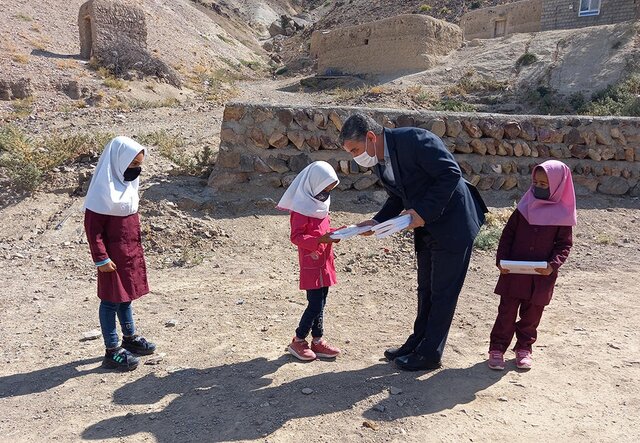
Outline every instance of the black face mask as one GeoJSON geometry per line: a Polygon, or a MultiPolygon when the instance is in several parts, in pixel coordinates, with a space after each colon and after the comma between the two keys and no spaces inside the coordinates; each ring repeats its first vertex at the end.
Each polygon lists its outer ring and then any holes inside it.
{"type": "Polygon", "coordinates": [[[322,191],[314,197],[316,199],[322,202],[326,201],[329,197],[330,195],[330,191],[322,191]]]}
{"type": "Polygon", "coordinates": [[[123,175],[124,177],[124,181],[132,181],[136,179],[140,174],[143,168],[139,167],[135,167],[133,168],[127,168],[124,173],[123,175]]]}
{"type": "Polygon", "coordinates": [[[545,200],[549,199],[550,195],[550,190],[549,188],[545,188],[535,187],[535,185],[532,189],[534,197],[545,200]]]}

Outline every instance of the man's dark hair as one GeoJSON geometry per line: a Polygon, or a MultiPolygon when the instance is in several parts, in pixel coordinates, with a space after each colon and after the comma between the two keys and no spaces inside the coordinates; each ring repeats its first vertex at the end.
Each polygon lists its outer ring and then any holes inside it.
{"type": "Polygon", "coordinates": [[[340,144],[342,144],[348,140],[362,141],[366,138],[366,133],[370,131],[377,135],[381,134],[383,131],[383,127],[372,118],[367,115],[359,113],[357,113],[350,116],[344,123],[341,130],[339,140],[340,144]]]}

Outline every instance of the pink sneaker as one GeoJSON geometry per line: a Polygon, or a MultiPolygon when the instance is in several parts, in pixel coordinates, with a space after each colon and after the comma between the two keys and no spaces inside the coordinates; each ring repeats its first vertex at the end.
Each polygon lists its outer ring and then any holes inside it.
{"type": "Polygon", "coordinates": [[[288,347],[288,351],[293,355],[300,360],[305,361],[310,361],[316,359],[316,355],[309,347],[307,340],[297,341],[296,340],[295,336],[292,341],[288,347]]]}
{"type": "Polygon", "coordinates": [[[520,369],[531,369],[532,365],[532,355],[531,351],[523,349],[515,349],[516,357],[516,367],[520,369]]]}
{"type": "Polygon", "coordinates": [[[337,356],[341,353],[340,349],[330,345],[326,340],[322,339],[317,342],[312,341],[311,348],[317,357],[326,358],[333,358],[337,356]]]}
{"type": "Polygon", "coordinates": [[[504,353],[500,351],[496,350],[491,350],[493,351],[489,351],[489,355],[488,366],[490,369],[499,370],[504,370],[504,353]]]}

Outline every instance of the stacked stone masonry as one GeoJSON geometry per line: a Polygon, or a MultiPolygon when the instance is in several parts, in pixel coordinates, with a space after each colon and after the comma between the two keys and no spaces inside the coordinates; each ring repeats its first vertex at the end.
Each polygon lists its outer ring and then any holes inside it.
{"type": "Polygon", "coordinates": [[[466,178],[482,191],[515,190],[522,192],[530,185],[530,174],[534,166],[548,159],[557,159],[566,163],[572,170],[577,194],[597,192],[614,195],[640,196],[640,118],[622,118],[571,116],[522,116],[468,113],[421,112],[381,109],[270,106],[231,102],[225,108],[221,131],[221,144],[215,167],[209,179],[210,186],[221,189],[235,188],[244,182],[273,187],[288,186],[299,171],[314,160],[326,160],[336,169],[341,181],[339,189],[366,189],[379,184],[377,178],[369,169],[358,166],[338,144],[339,132],[345,119],[355,111],[366,112],[386,127],[416,126],[429,130],[441,138],[457,159],[466,178]]]}
{"type": "Polygon", "coordinates": [[[638,4],[637,0],[601,0],[599,14],[591,16],[579,16],[578,12],[580,8],[580,0],[545,0],[541,20],[541,29],[544,31],[548,30],[577,28],[618,23],[638,18],[637,14],[638,10],[638,4]]]}

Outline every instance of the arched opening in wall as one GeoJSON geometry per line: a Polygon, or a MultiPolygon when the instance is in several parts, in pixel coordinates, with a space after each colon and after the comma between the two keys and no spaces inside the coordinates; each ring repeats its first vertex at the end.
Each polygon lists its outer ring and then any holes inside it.
{"type": "Polygon", "coordinates": [[[494,23],[494,33],[493,37],[501,37],[505,35],[506,29],[506,19],[501,19],[503,20],[496,20],[494,23]]]}
{"type": "Polygon", "coordinates": [[[81,58],[86,59],[90,59],[92,52],[92,39],[91,18],[87,16],[82,21],[80,27],[80,34],[81,58]]]}

